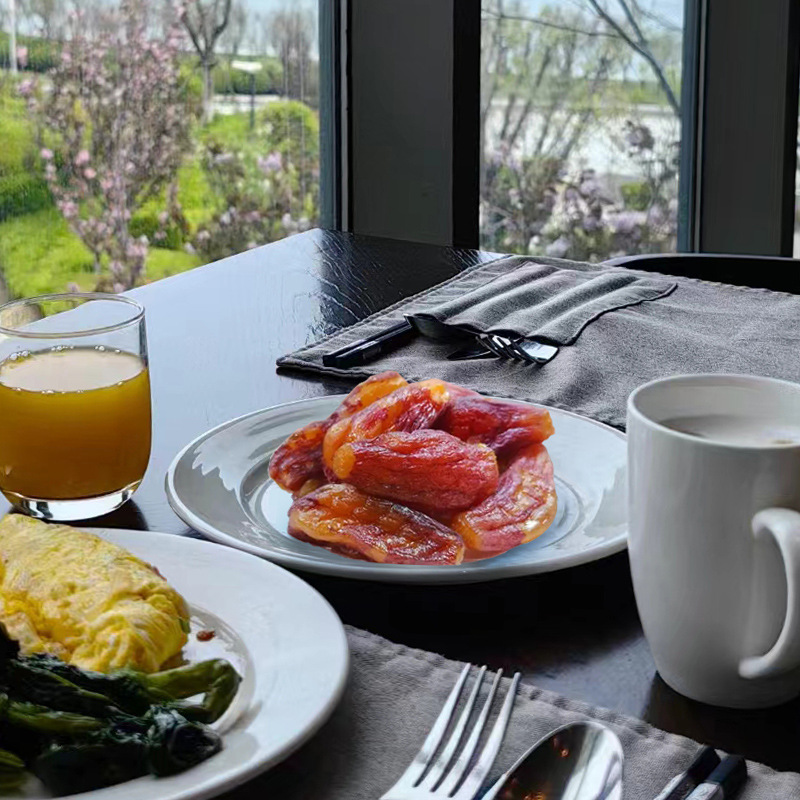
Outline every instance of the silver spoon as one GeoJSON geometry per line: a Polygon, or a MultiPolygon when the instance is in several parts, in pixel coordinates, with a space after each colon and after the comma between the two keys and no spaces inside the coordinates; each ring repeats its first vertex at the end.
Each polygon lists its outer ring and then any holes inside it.
{"type": "Polygon", "coordinates": [[[534,797],[538,800],[622,800],[623,751],[618,738],[610,729],[596,722],[582,722],[565,725],[539,741],[519,759],[513,767],[504,774],[484,796],[482,800],[527,800],[534,797]]]}

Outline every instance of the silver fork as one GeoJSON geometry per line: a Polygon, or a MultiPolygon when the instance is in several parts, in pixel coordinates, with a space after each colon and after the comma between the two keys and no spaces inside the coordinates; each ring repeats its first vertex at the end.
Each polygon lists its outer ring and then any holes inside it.
{"type": "Polygon", "coordinates": [[[435,800],[447,798],[451,800],[473,800],[481,788],[496,758],[509,722],[520,676],[515,674],[493,727],[475,762],[471,767],[482,733],[486,725],[503,671],[498,670],[483,706],[469,733],[466,743],[456,757],[459,746],[466,733],[472,712],[487,668],[481,667],[475,679],[464,707],[449,737],[445,740],[446,733],[467,680],[471,665],[467,664],[462,671],[457,682],[418,753],[396,784],[382,796],[381,800],[435,800]]]}
{"type": "Polygon", "coordinates": [[[500,358],[522,361],[526,363],[540,364],[547,363],[558,351],[557,347],[532,340],[520,340],[496,334],[480,334],[476,337],[485,347],[500,358]]]}

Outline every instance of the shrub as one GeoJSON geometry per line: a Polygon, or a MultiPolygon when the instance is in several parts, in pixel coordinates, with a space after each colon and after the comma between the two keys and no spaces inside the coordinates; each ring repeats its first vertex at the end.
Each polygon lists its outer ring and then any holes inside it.
{"type": "MultiPolygon", "coordinates": [[[[213,74],[214,92],[219,93],[250,94],[250,75],[242,71],[234,69],[227,63],[220,63],[215,68],[213,74]]],[[[255,94],[277,94],[281,92],[283,85],[283,71],[281,63],[275,59],[261,59],[262,70],[255,74],[255,94]]]]}
{"type": "Polygon", "coordinates": [[[0,176],[0,221],[36,211],[52,205],[52,197],[46,182],[42,176],[32,175],[24,173],[17,173],[12,175],[0,176]]]}
{"type": "Polygon", "coordinates": [[[623,205],[627,209],[639,211],[646,211],[652,203],[652,192],[650,186],[644,181],[624,183],[620,186],[620,190],[623,201],[623,205]]]}
{"type": "Polygon", "coordinates": [[[133,215],[129,225],[129,233],[135,238],[146,236],[150,244],[173,250],[179,250],[183,247],[185,232],[181,225],[174,222],[168,222],[165,226],[160,223],[158,214],[154,212],[140,211],[133,215]],[[164,238],[159,238],[162,233],[164,238]]]}
{"type": "MultiPolygon", "coordinates": [[[[34,72],[46,72],[57,64],[60,53],[60,44],[36,37],[24,36],[17,36],[17,46],[27,48],[27,62],[24,69],[34,72]]],[[[0,32],[0,68],[7,70],[10,66],[10,41],[8,33],[0,32]]]]}
{"type": "Polygon", "coordinates": [[[295,164],[316,162],[319,154],[319,122],[317,114],[305,103],[295,100],[270,102],[262,111],[260,119],[265,125],[264,149],[268,152],[277,151],[295,164]]]}

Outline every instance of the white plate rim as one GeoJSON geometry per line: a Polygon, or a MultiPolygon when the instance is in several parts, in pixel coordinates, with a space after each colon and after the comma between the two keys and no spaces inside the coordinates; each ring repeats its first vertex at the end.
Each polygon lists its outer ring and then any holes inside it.
{"type": "MultiPolygon", "coordinates": [[[[283,761],[313,737],[328,720],[342,699],[350,672],[350,651],[344,627],[336,611],[320,592],[296,575],[266,559],[255,559],[258,563],[308,594],[327,611],[335,624],[330,630],[335,631],[340,658],[335,682],[326,702],[319,708],[313,720],[278,748],[238,770],[219,771],[195,789],[190,786],[170,792],[169,782],[174,778],[191,777],[192,769],[164,778],[145,776],[95,790],[69,795],[76,800],[114,800],[123,792],[126,798],[134,797],[149,798],[156,796],[161,800],[203,800],[217,796],[253,779],[283,761]],[[142,792],[135,791],[140,785],[142,792]]],[[[121,547],[135,547],[134,543],[126,544],[115,539],[120,534],[123,541],[130,535],[131,539],[158,541],[159,537],[188,542],[190,547],[219,550],[219,544],[186,536],[152,531],[98,527],[94,528],[81,525],[80,529],[113,541],[121,547]]],[[[252,560],[253,556],[238,549],[224,547],[228,558],[252,560]]],[[[31,795],[23,793],[20,800],[33,800],[31,795]]],[[[236,632],[236,626],[227,620],[223,620],[236,632]]],[[[263,708],[258,714],[267,713],[263,708]]],[[[36,800],[40,800],[41,795],[36,795],[36,800]]]]}
{"type": "MultiPolygon", "coordinates": [[[[320,400],[344,400],[346,394],[316,396],[273,405],[232,418],[202,433],[182,448],[172,460],[165,475],[165,490],[170,507],[190,527],[216,542],[230,546],[280,565],[305,572],[377,582],[434,584],[474,583],[546,573],[597,561],[627,549],[628,536],[626,532],[586,549],[558,555],[546,561],[517,564],[493,564],[491,558],[483,562],[484,568],[466,571],[459,566],[448,566],[446,574],[439,566],[374,564],[344,558],[342,562],[309,563],[303,556],[269,551],[241,540],[206,522],[195,514],[180,498],[174,484],[174,475],[179,463],[189,450],[227,428],[258,415],[320,400]]],[[[578,419],[602,429],[625,441],[627,437],[624,432],[579,413],[547,405],[515,400],[514,401],[578,419]]],[[[509,400],[487,395],[490,399],[509,400]]]]}

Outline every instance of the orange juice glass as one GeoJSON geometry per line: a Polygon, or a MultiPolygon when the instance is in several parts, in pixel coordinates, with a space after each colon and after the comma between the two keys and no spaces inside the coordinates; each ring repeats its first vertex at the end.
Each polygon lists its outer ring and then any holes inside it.
{"type": "Polygon", "coordinates": [[[0,490],[16,507],[38,518],[61,520],[85,519],[107,513],[127,501],[141,482],[149,460],[151,441],[151,408],[144,314],[144,308],[129,297],[96,293],[70,293],[15,301],[0,307],[0,490]]]}

